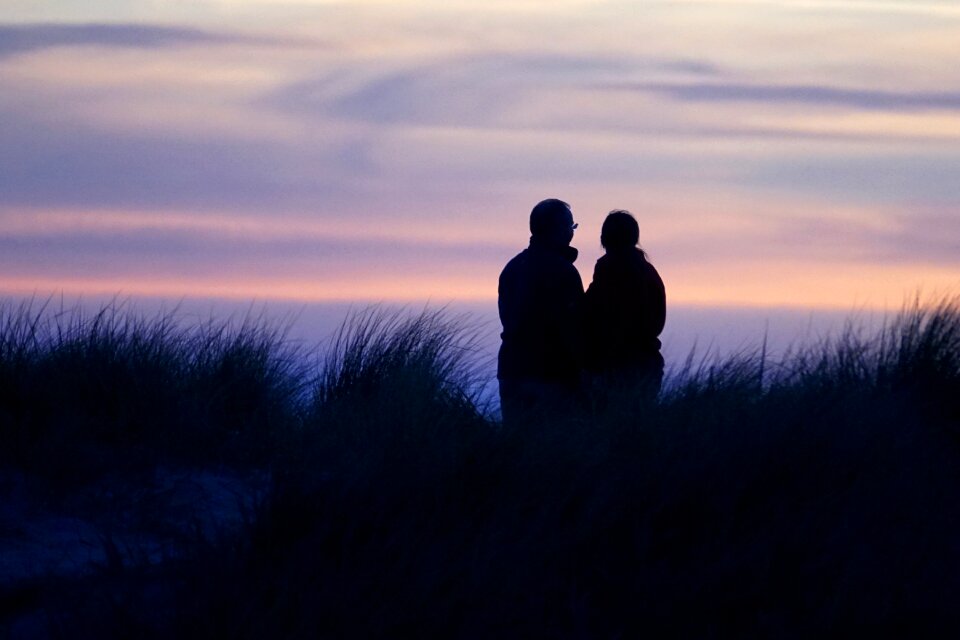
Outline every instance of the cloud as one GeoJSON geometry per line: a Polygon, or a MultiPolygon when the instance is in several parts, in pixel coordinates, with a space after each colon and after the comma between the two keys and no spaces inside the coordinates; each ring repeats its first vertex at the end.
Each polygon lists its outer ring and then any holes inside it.
{"type": "Polygon", "coordinates": [[[888,261],[932,263],[960,267],[960,219],[954,211],[938,211],[904,214],[896,217],[890,229],[876,240],[874,257],[881,265],[888,261]]]}
{"type": "Polygon", "coordinates": [[[814,85],[781,85],[706,83],[673,84],[657,83],[626,83],[607,86],[611,88],[660,94],[685,102],[735,102],[758,103],[785,103],[847,107],[866,110],[895,111],[947,110],[960,110],[960,91],[924,92],[899,92],[814,85]]]}
{"type": "Polygon", "coordinates": [[[565,55],[536,53],[491,54],[457,58],[378,73],[344,92],[341,78],[335,83],[327,75],[295,83],[270,96],[265,102],[269,106],[303,114],[322,114],[380,124],[452,125],[479,127],[493,126],[533,94],[560,88],[579,88],[614,78],[649,73],[700,77],[717,75],[721,72],[710,61],[685,58],[635,58],[604,55],[565,55]]]}
{"type": "Polygon", "coordinates": [[[960,269],[960,219],[947,210],[934,208],[918,211],[902,208],[890,210],[848,209],[824,201],[822,208],[806,213],[779,211],[776,203],[771,203],[769,218],[756,220],[750,226],[714,229],[665,238],[651,247],[656,255],[667,255],[674,263],[728,265],[743,259],[765,261],[772,265],[785,262],[819,264],[873,265],[880,272],[893,265],[935,265],[942,268],[960,269]]]}
{"type": "Polygon", "coordinates": [[[266,44],[270,40],[243,35],[215,32],[192,28],[128,23],[99,23],[77,24],[33,23],[29,24],[0,24],[0,58],[58,47],[68,47],[87,46],[152,49],[188,45],[249,43],[266,44]]]}
{"type": "Polygon", "coordinates": [[[752,161],[740,174],[736,181],[755,189],[772,188],[781,193],[795,192],[799,189],[838,202],[852,201],[882,205],[896,202],[906,206],[925,203],[956,207],[960,202],[960,152],[931,149],[921,152],[879,152],[869,155],[855,152],[814,155],[808,157],[788,156],[762,161],[752,161]]]}
{"type": "Polygon", "coordinates": [[[765,9],[773,8],[813,11],[827,11],[831,12],[841,11],[889,14],[898,17],[902,13],[928,15],[939,18],[946,17],[956,17],[960,12],[952,0],[929,0],[925,2],[916,0],[682,0],[688,4],[730,5],[728,7],[760,5],[765,9]]]}
{"type": "Polygon", "coordinates": [[[771,238],[772,254],[788,254],[796,258],[813,257],[822,262],[856,262],[871,265],[916,264],[933,264],[955,268],[960,266],[960,219],[943,212],[932,211],[915,213],[901,212],[878,216],[874,219],[853,220],[833,217],[828,213],[801,218],[790,218],[779,222],[775,237],[771,238]]]}
{"type": "Polygon", "coordinates": [[[287,207],[331,206],[357,194],[349,179],[363,169],[365,152],[362,141],[332,141],[319,148],[308,141],[236,139],[217,133],[182,136],[166,135],[161,131],[111,131],[72,121],[53,119],[44,114],[34,115],[0,107],[0,205],[41,206],[144,208],[230,209],[244,211],[274,211],[287,207]]]}
{"type": "Polygon", "coordinates": [[[349,278],[358,274],[389,276],[439,276],[436,265],[443,264],[443,274],[458,273],[469,274],[486,269],[497,269],[513,252],[515,247],[486,242],[404,241],[356,238],[352,239],[294,238],[264,240],[250,236],[232,237],[184,232],[151,230],[139,232],[92,232],[13,234],[0,233],[0,273],[6,276],[86,277],[135,276],[173,276],[186,278],[203,275],[219,275],[284,278],[349,278]]]}

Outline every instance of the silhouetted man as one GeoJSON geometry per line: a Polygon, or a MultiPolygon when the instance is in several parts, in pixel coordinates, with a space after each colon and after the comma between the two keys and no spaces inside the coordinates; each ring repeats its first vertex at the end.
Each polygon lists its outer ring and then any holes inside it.
{"type": "Polygon", "coordinates": [[[569,205],[557,199],[549,199],[536,204],[530,215],[530,246],[507,263],[500,276],[498,306],[503,330],[498,362],[501,407],[505,423],[513,423],[538,410],[559,407],[575,393],[580,378],[580,365],[577,346],[578,310],[584,294],[581,278],[573,264],[579,252],[570,245],[576,226],[569,205]]]}

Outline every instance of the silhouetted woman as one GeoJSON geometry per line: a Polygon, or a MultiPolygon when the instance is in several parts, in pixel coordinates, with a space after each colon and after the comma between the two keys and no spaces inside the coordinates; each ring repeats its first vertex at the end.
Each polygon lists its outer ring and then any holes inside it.
{"type": "Polygon", "coordinates": [[[648,400],[655,399],[662,385],[664,361],[660,352],[661,343],[658,337],[664,328],[666,312],[665,287],[655,267],[647,261],[645,252],[639,246],[639,226],[629,211],[615,210],[609,213],[602,226],[601,241],[606,253],[597,261],[592,282],[586,292],[584,313],[585,333],[585,362],[588,372],[592,373],[596,384],[604,389],[615,387],[628,388],[648,400]]]}

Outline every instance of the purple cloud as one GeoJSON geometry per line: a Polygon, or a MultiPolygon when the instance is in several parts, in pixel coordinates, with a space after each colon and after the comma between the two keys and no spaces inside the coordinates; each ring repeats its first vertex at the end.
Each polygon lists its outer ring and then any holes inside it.
{"type": "Polygon", "coordinates": [[[86,277],[104,277],[118,275],[163,275],[187,277],[205,274],[247,274],[292,276],[315,274],[348,276],[357,272],[386,274],[435,270],[437,264],[443,264],[445,270],[468,273],[483,265],[499,265],[515,252],[516,247],[486,242],[456,242],[306,238],[267,240],[250,237],[232,237],[192,231],[143,230],[130,232],[88,231],[34,234],[0,234],[0,271],[6,275],[44,275],[52,277],[81,274],[86,277]]]}
{"type": "Polygon", "coordinates": [[[235,34],[214,32],[193,28],[139,24],[117,24],[99,23],[77,24],[34,23],[30,24],[0,24],[0,58],[51,48],[69,46],[98,46],[128,48],[161,48],[184,45],[250,43],[267,44],[270,40],[235,34]]]}
{"type": "Polygon", "coordinates": [[[526,54],[493,54],[450,59],[381,74],[346,95],[330,95],[326,76],[296,83],[268,97],[265,102],[269,106],[291,112],[329,114],[339,117],[378,123],[429,124],[491,126],[530,93],[547,88],[567,85],[580,86],[608,77],[621,77],[625,74],[650,71],[700,77],[719,75],[719,70],[709,61],[683,58],[626,58],[604,55],[564,55],[530,53],[526,54]]]}
{"type": "Polygon", "coordinates": [[[864,109],[890,111],[905,111],[943,109],[954,110],[960,109],[960,91],[922,92],[902,92],[813,85],[781,85],[702,83],[680,84],[654,83],[625,83],[605,86],[609,88],[663,94],[677,100],[689,102],[752,102],[793,103],[816,105],[842,106],[864,109]]]}
{"type": "Polygon", "coordinates": [[[314,209],[319,202],[329,205],[352,200],[357,190],[342,178],[365,166],[364,142],[331,144],[319,149],[305,143],[265,140],[239,140],[213,133],[190,137],[170,136],[157,132],[109,131],[66,119],[59,121],[28,114],[17,108],[4,108],[0,100],[0,206],[129,207],[147,209],[175,207],[267,211],[285,207],[314,209]],[[316,167],[316,173],[306,174],[303,167],[316,167]],[[278,181],[277,176],[298,176],[278,181]]]}

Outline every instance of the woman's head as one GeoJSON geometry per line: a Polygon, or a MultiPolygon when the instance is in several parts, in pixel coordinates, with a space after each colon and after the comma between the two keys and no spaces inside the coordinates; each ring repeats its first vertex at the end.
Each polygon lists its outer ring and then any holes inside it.
{"type": "Polygon", "coordinates": [[[613,210],[607,216],[602,226],[601,233],[601,244],[607,250],[625,249],[637,246],[639,241],[639,227],[634,217],[627,210],[613,210]]]}

